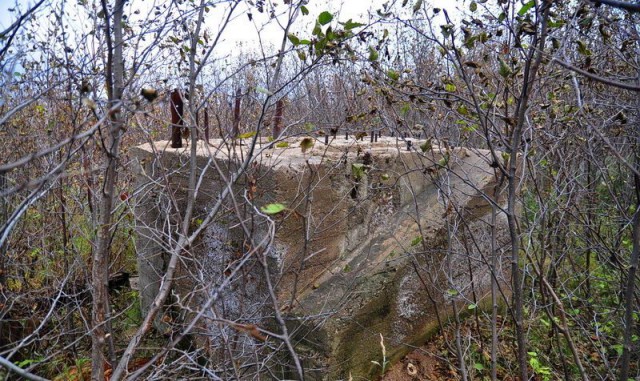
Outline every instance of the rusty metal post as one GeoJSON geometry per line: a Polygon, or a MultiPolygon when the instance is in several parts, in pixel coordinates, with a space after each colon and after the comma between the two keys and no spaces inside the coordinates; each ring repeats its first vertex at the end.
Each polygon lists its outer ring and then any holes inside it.
{"type": "Polygon", "coordinates": [[[279,99],[276,103],[276,107],[275,112],[273,119],[273,136],[272,134],[273,139],[277,139],[280,136],[281,132],[283,116],[284,108],[284,103],[283,99],[279,99]]]}
{"type": "Polygon", "coordinates": [[[235,101],[233,113],[233,121],[232,138],[237,138],[240,134],[239,124],[240,120],[240,110],[242,94],[241,92],[241,88],[237,88],[235,97],[235,101]]]}
{"type": "Polygon", "coordinates": [[[183,117],[184,106],[182,98],[178,89],[174,89],[171,94],[170,101],[170,108],[172,119],[172,128],[171,141],[172,139],[171,148],[182,148],[182,137],[181,130],[184,124],[183,117]]]}

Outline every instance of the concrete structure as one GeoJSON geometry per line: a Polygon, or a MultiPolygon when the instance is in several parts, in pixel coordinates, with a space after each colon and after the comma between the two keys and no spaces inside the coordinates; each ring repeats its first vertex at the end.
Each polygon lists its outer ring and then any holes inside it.
{"type": "MultiPolygon", "coordinates": [[[[308,379],[368,379],[377,376],[381,369],[371,361],[383,362],[380,335],[384,336],[387,360],[394,361],[410,350],[410,345],[418,345],[456,309],[480,302],[488,293],[491,277],[488,264],[495,258],[496,276],[503,283],[502,253],[508,243],[505,214],[497,213],[493,222],[490,198],[496,188],[496,174],[488,151],[440,147],[430,141],[414,140],[409,148],[405,141],[383,136],[375,143],[337,137],[326,146],[322,137],[303,153],[302,138],[290,138],[272,148],[259,144],[249,170],[232,186],[233,192],[204,234],[183,257],[176,279],[174,302],[195,311],[215,294],[217,299],[198,326],[198,345],[207,347],[211,356],[234,357],[259,352],[258,346],[273,348],[277,340],[264,334],[256,335],[252,325],[281,333],[274,319],[274,307],[281,312],[308,379]],[[259,208],[270,203],[283,203],[288,209],[276,215],[266,216],[259,208]],[[235,334],[234,354],[219,350],[235,334]]],[[[148,309],[163,273],[167,235],[185,204],[189,147],[173,150],[166,141],[136,147],[132,152],[139,166],[141,192],[136,213],[139,223],[137,243],[143,311],[148,309]]],[[[217,139],[197,146],[200,183],[193,226],[197,227],[249,150],[246,145],[229,145],[217,139]]],[[[297,377],[284,366],[276,378],[297,377]]],[[[287,357],[274,357],[274,362],[287,362],[287,357]]]]}

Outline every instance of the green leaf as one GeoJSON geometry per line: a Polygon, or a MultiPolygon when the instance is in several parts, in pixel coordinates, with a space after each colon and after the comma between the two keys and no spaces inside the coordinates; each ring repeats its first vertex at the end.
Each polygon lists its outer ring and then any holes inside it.
{"type": "Polygon", "coordinates": [[[432,140],[431,138],[429,139],[421,145],[420,144],[420,148],[422,152],[426,152],[432,150],[432,140]]]}
{"type": "Polygon", "coordinates": [[[313,147],[314,143],[314,139],[307,137],[301,141],[300,146],[302,153],[306,153],[307,151],[313,147]]]}
{"type": "Polygon", "coordinates": [[[330,25],[327,29],[326,34],[326,39],[330,42],[336,40],[337,36],[333,31],[330,25]]]}
{"type": "Polygon", "coordinates": [[[445,90],[448,92],[455,92],[456,90],[456,86],[453,84],[449,83],[445,85],[445,90]]]}
{"type": "Polygon", "coordinates": [[[400,112],[401,116],[406,116],[407,114],[411,109],[411,104],[407,102],[400,108],[400,112]]]}
{"type": "Polygon", "coordinates": [[[238,135],[238,138],[243,139],[247,139],[252,137],[256,135],[256,132],[254,131],[250,131],[252,132],[241,133],[243,134],[238,135]]]}
{"type": "Polygon", "coordinates": [[[447,293],[450,296],[454,296],[458,295],[458,291],[454,289],[449,289],[448,288],[447,293]]]}
{"type": "Polygon", "coordinates": [[[17,366],[21,368],[25,368],[30,365],[37,363],[42,360],[32,359],[26,359],[22,361],[16,363],[17,366]]]}
{"type": "Polygon", "coordinates": [[[268,204],[260,208],[263,213],[273,215],[273,214],[277,214],[285,210],[286,206],[282,204],[278,203],[271,203],[273,204],[268,204]]]}
{"type": "Polygon", "coordinates": [[[530,0],[530,1],[524,4],[522,8],[518,11],[518,15],[520,16],[524,16],[529,10],[535,6],[535,0],[530,0]]]}
{"type": "Polygon", "coordinates": [[[323,35],[320,23],[316,22],[316,23],[312,32],[312,35],[319,36],[317,37],[322,37],[323,35]]]}
{"type": "Polygon", "coordinates": [[[379,54],[375,48],[371,46],[369,46],[369,61],[373,61],[371,62],[378,60],[379,54]]]}
{"type": "Polygon", "coordinates": [[[350,19],[346,22],[341,24],[343,25],[345,30],[349,30],[360,27],[365,26],[365,24],[356,22],[353,22],[352,19],[350,19]]]}
{"type": "Polygon", "coordinates": [[[481,371],[485,369],[484,365],[480,363],[475,363],[474,366],[475,369],[479,371],[481,371]]]}
{"type": "Polygon", "coordinates": [[[499,58],[499,65],[500,63],[499,74],[504,78],[505,78],[509,77],[512,73],[511,69],[510,69],[506,63],[506,62],[499,58]]]}
{"type": "Polygon", "coordinates": [[[554,20],[550,20],[547,25],[548,25],[549,28],[556,28],[564,26],[567,23],[563,20],[559,20],[555,21],[554,20]]]}
{"type": "Polygon", "coordinates": [[[579,40],[575,42],[578,44],[578,51],[581,55],[590,56],[592,53],[587,47],[585,43],[583,41],[579,40]]]}
{"type": "Polygon", "coordinates": [[[287,36],[291,43],[295,46],[296,46],[300,45],[300,41],[298,37],[291,33],[290,32],[287,36]]]}
{"type": "Polygon", "coordinates": [[[478,124],[470,124],[472,125],[468,125],[463,128],[463,131],[468,132],[474,132],[478,130],[479,126],[478,124]]]}
{"type": "Polygon", "coordinates": [[[411,241],[410,246],[413,247],[419,245],[422,241],[422,236],[417,236],[411,241]]]}
{"type": "Polygon", "coordinates": [[[353,176],[355,180],[360,180],[364,174],[364,165],[361,163],[353,163],[351,167],[352,172],[352,176],[353,176]]]}
{"type": "Polygon", "coordinates": [[[392,69],[389,69],[386,74],[387,76],[388,77],[394,81],[396,81],[399,79],[400,75],[398,72],[392,69]]]}
{"type": "Polygon", "coordinates": [[[326,11],[324,11],[318,16],[318,20],[319,24],[324,25],[326,25],[327,24],[333,20],[333,16],[330,12],[326,11]]]}
{"type": "Polygon", "coordinates": [[[282,141],[284,142],[280,142],[275,145],[276,148],[288,148],[290,143],[282,141]]]}
{"type": "Polygon", "coordinates": [[[300,9],[301,13],[306,16],[307,15],[309,14],[309,10],[305,6],[301,6],[300,9]]]}
{"type": "Polygon", "coordinates": [[[471,49],[475,46],[475,42],[478,40],[479,36],[472,36],[468,38],[465,38],[464,43],[464,44],[466,48],[471,49]]]}
{"type": "Polygon", "coordinates": [[[385,173],[380,175],[380,179],[383,181],[385,181],[389,180],[390,176],[387,174],[385,173]]]}
{"type": "Polygon", "coordinates": [[[474,1],[472,1],[469,6],[469,8],[471,12],[475,12],[477,9],[477,3],[474,1]]]}
{"type": "Polygon", "coordinates": [[[460,105],[457,109],[458,113],[465,116],[469,115],[469,111],[466,105],[460,105]]]}
{"type": "MultiPolygon", "coordinates": [[[[470,304],[467,308],[467,309],[472,310],[473,310],[477,308],[477,305],[475,304],[470,304]]],[[[477,369],[480,370],[481,370],[481,369],[477,369]]],[[[483,369],[485,368],[481,368],[483,369]]]]}

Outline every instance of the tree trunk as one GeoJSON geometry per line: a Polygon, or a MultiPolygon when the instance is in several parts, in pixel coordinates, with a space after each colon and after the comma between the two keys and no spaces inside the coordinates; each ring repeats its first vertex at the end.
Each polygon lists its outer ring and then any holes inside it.
{"type": "MultiPolygon", "coordinates": [[[[8,239],[4,243],[0,243],[0,307],[0,317],[5,317],[5,306],[7,306],[5,294],[6,276],[6,260],[8,245],[8,239]]],[[[0,197],[0,227],[5,226],[8,221],[8,210],[9,206],[7,197],[0,197]]],[[[5,172],[0,171],[0,193],[5,191],[7,187],[6,176],[5,172]]],[[[0,332],[4,332],[5,319],[0,319],[0,332]]],[[[6,226],[7,230],[8,226],[6,226]]]]}
{"type": "Polygon", "coordinates": [[[273,136],[272,134],[273,139],[277,139],[280,136],[281,132],[283,116],[284,108],[284,101],[281,97],[276,103],[276,108],[273,120],[273,136]]]}
{"type": "MultiPolygon", "coordinates": [[[[624,304],[625,308],[624,323],[623,346],[623,352],[621,362],[619,380],[624,381],[629,380],[630,363],[632,351],[632,343],[634,323],[633,315],[635,310],[635,306],[634,297],[636,289],[638,267],[640,260],[640,176],[634,173],[634,178],[636,198],[636,208],[632,226],[632,252],[629,262],[626,285],[624,291],[624,304]]],[[[640,145],[636,145],[635,167],[640,171],[640,156],[637,150],[640,145]]],[[[640,140],[640,130],[635,138],[640,140]]]]}
{"type": "Polygon", "coordinates": [[[99,195],[99,211],[97,233],[92,263],[92,282],[93,300],[92,323],[93,327],[92,336],[92,381],[101,381],[105,380],[104,371],[104,347],[107,340],[113,340],[106,328],[109,309],[108,290],[108,281],[111,245],[111,239],[113,231],[112,213],[119,155],[120,142],[123,129],[123,120],[119,104],[121,100],[124,84],[124,73],[122,47],[122,24],[124,0],[115,0],[112,23],[113,27],[113,39],[112,39],[106,0],[102,0],[102,7],[105,14],[105,36],[108,50],[107,54],[106,82],[109,101],[109,108],[108,112],[111,117],[106,124],[106,134],[107,140],[105,145],[107,165],[103,183],[99,195]]]}

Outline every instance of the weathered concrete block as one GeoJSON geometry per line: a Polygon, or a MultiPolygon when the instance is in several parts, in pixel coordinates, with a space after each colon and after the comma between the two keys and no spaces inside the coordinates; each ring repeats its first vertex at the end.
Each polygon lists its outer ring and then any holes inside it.
{"type": "MultiPolygon", "coordinates": [[[[388,359],[396,359],[424,340],[437,324],[451,315],[452,307],[478,302],[488,292],[491,276],[488,264],[508,242],[505,215],[499,212],[492,223],[490,199],[495,192],[496,176],[487,152],[462,148],[445,149],[434,145],[423,153],[419,146],[426,141],[414,141],[410,151],[403,140],[381,138],[375,143],[337,138],[327,145],[320,141],[304,153],[299,146],[301,139],[290,138],[288,148],[256,147],[256,154],[248,170],[232,187],[233,191],[219,215],[183,258],[173,294],[187,308],[198,309],[222,284],[226,285],[198,328],[200,345],[207,345],[213,354],[234,335],[238,338],[235,354],[246,353],[257,341],[233,324],[254,324],[280,332],[273,322],[273,307],[282,312],[308,378],[329,380],[376,376],[380,370],[371,361],[381,361],[380,333],[385,338],[388,359]],[[286,204],[287,210],[271,218],[261,213],[259,207],[274,202],[286,204]],[[275,302],[267,288],[269,281],[274,289],[275,302]],[[244,267],[229,278],[240,262],[244,267]],[[496,243],[492,252],[492,229],[496,243]]],[[[147,311],[163,272],[163,258],[172,225],[178,223],[179,210],[185,206],[189,149],[170,149],[166,141],[137,147],[133,152],[139,164],[141,193],[137,214],[140,222],[138,248],[143,311],[147,311]]],[[[198,171],[202,178],[194,224],[210,209],[230,175],[248,153],[247,146],[227,146],[217,139],[198,147],[198,171]]],[[[497,279],[505,276],[498,258],[497,279]]]]}

